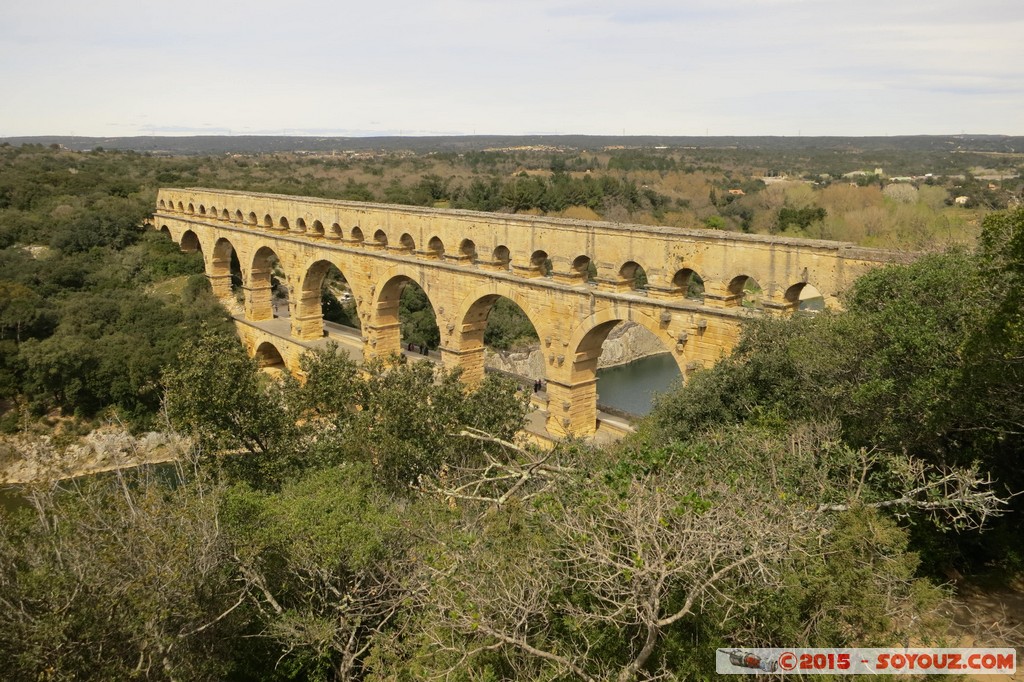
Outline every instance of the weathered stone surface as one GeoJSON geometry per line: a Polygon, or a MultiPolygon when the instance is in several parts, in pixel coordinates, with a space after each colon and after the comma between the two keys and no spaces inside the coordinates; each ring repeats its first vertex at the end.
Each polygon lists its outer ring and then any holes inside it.
{"type": "MultiPolygon", "coordinates": [[[[630,321],[650,331],[677,362],[683,375],[715,362],[735,345],[742,320],[762,312],[742,307],[744,281],[751,277],[760,285],[765,311],[785,315],[797,307],[803,286],[812,285],[831,306],[856,277],[871,268],[908,256],[844,243],[696,230],[395,206],[205,189],[161,189],[153,224],[187,249],[201,249],[215,293],[233,304],[229,276],[232,250],[241,264],[245,318],[256,321],[272,319],[271,267],[277,260],[292,303],[290,338],[300,341],[319,339],[323,333],[319,291],[330,263],[348,279],[362,326],[364,359],[389,354],[400,349],[399,298],[404,283],[415,280],[431,299],[441,333],[442,361],[463,367],[466,381],[479,381],[484,369],[483,329],[495,299],[506,296],[524,310],[538,332],[549,396],[548,431],[587,435],[596,427],[595,374],[605,338],[619,322],[630,321]],[[686,280],[695,271],[706,287],[703,301],[685,298],[686,280]],[[649,284],[646,290],[634,290],[632,272],[642,265],[649,284]],[[596,282],[585,281],[587,262],[597,266],[596,282]],[[550,278],[541,273],[545,260],[554,266],[550,278]]],[[[304,347],[239,323],[240,334],[250,351],[272,364],[279,358],[293,372],[304,347]]]]}

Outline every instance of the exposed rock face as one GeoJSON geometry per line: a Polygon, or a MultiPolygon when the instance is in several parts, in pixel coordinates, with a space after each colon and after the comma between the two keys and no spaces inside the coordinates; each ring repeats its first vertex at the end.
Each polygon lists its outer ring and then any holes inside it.
{"type": "Polygon", "coordinates": [[[659,339],[638,324],[630,322],[625,322],[615,327],[609,335],[602,348],[602,353],[597,364],[599,368],[610,367],[625,364],[641,358],[668,352],[669,349],[664,346],[659,339]]]}
{"type": "MultiPolygon", "coordinates": [[[[667,352],[667,350],[655,336],[636,323],[626,322],[615,327],[603,345],[598,368],[610,367],[625,364],[641,358],[667,352]]],[[[522,376],[539,378],[544,376],[544,359],[542,350],[538,347],[529,351],[515,352],[488,352],[485,362],[485,367],[522,376]]]]}
{"type": "Polygon", "coordinates": [[[70,445],[56,445],[52,436],[24,436],[10,437],[0,440],[0,481],[7,483],[19,483],[54,480],[152,462],[167,461],[178,457],[187,450],[187,443],[172,435],[156,432],[149,432],[136,437],[121,428],[101,428],[90,433],[70,445]]]}

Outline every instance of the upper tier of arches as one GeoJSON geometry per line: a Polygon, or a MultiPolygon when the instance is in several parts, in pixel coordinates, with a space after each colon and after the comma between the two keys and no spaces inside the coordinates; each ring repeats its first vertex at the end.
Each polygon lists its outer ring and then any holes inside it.
{"type": "Polygon", "coordinates": [[[896,254],[841,243],[659,227],[614,225],[542,218],[340,202],[293,197],[199,190],[163,190],[158,196],[158,212],[185,214],[186,219],[339,244],[343,247],[376,250],[419,260],[434,260],[532,278],[548,277],[562,284],[610,290],[633,295],[680,300],[717,307],[772,307],[786,309],[799,308],[800,292],[808,284],[827,306],[836,304],[840,294],[857,275],[896,254]]]}

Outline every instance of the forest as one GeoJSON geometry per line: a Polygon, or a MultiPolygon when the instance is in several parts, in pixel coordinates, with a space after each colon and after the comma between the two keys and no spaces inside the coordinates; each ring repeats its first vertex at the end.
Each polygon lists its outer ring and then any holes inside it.
{"type": "MultiPolygon", "coordinates": [[[[969,168],[932,181],[892,182],[876,174],[823,182],[829,168],[786,169],[818,179],[767,184],[757,156],[640,149],[579,153],[473,151],[344,158],[260,154],[185,157],[0,145],[0,460],[17,456],[16,438],[66,443],[106,422],[188,436],[175,462],[21,486],[17,503],[0,511],[0,661],[11,680],[585,680],[712,679],[717,646],[958,646],[964,635],[949,617],[949,602],[967,589],[1011,590],[1024,572],[1020,459],[1024,445],[1024,209],[1017,206],[1020,178],[980,181],[969,168]],[[302,358],[306,381],[272,380],[246,355],[202,274],[202,261],[144,226],[160,186],[205,186],[365,200],[838,238],[923,251],[912,264],[884,267],[858,280],[837,312],[752,320],[732,355],[661,398],[633,435],[605,448],[571,440],[542,451],[518,441],[530,397],[498,375],[469,390],[454,373],[423,363],[382,362],[360,368],[330,347],[302,358]]],[[[1024,645],[1020,625],[1000,618],[976,640],[991,647],[1024,645]]],[[[528,336],[514,316],[502,312],[493,346],[528,336]]],[[[426,300],[402,306],[407,317],[429,308],[426,300]]]]}

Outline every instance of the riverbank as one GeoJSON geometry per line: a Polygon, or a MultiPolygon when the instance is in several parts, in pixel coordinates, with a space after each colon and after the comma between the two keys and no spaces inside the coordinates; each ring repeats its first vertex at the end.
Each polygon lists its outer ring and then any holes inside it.
{"type": "Polygon", "coordinates": [[[166,433],[150,432],[134,436],[119,426],[103,426],[83,436],[73,439],[63,435],[37,434],[24,434],[0,437],[0,484],[21,484],[52,481],[150,463],[165,462],[180,458],[188,447],[187,439],[166,433]]]}

